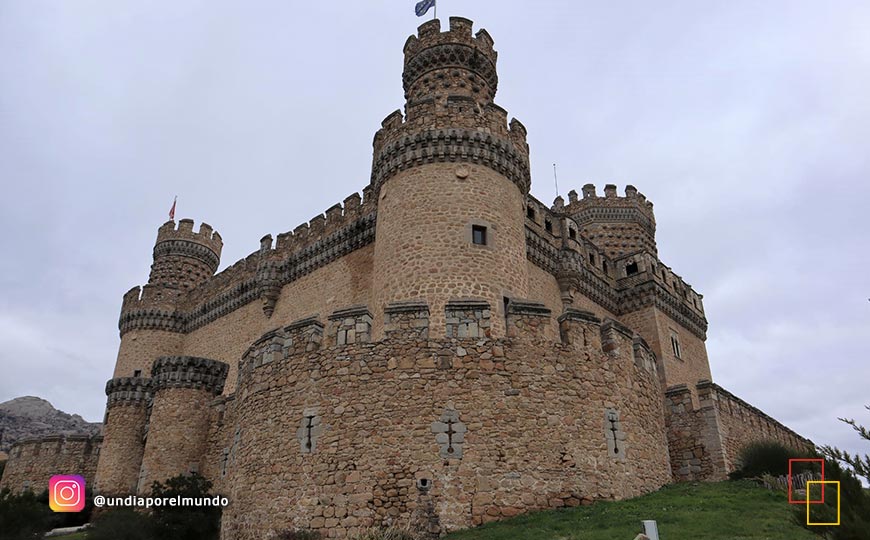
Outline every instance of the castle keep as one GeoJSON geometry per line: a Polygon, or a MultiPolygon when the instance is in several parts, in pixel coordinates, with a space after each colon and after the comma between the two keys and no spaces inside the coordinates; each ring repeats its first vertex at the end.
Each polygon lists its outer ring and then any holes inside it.
{"type": "MultiPolygon", "coordinates": [[[[530,511],[640,495],[673,481],[724,478],[736,465],[737,451],[748,441],[770,439],[800,448],[811,443],[712,382],[705,345],[707,322],[701,296],[658,257],[653,204],[633,187],[585,186],[548,206],[531,196],[526,127],[494,102],[498,84],[493,38],[464,18],[452,17],[445,31],[437,19],[425,23],[404,45],[404,110],[388,114],[374,137],[370,184],[292,231],[262,238],[258,250],[217,274],[223,240],[209,225],[169,221],[158,230],[149,282],[124,294],[119,325],[121,340],[115,370],[105,389],[108,397],[104,433],[87,450],[96,491],[109,494],[148,493],[152,482],[197,470],[232,502],[223,512],[222,539],[260,539],[285,529],[317,529],[329,538],[349,536],[371,526],[406,523],[434,535],[530,511]]],[[[2,484],[19,489],[65,471],[49,471],[45,459],[62,443],[36,440],[15,446],[2,484]]]]}

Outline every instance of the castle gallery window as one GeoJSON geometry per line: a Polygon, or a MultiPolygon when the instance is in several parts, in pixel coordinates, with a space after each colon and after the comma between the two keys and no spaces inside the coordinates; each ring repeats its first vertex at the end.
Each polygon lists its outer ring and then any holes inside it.
{"type": "Polygon", "coordinates": [[[672,330],[670,337],[673,353],[676,358],[681,359],[681,351],[679,339],[677,334],[672,330]]]}
{"type": "Polygon", "coordinates": [[[637,262],[632,262],[626,266],[626,275],[630,276],[638,273],[639,270],[637,262]]]}
{"type": "Polygon", "coordinates": [[[472,240],[473,244],[480,245],[487,245],[487,227],[480,225],[472,225],[472,240]]]}

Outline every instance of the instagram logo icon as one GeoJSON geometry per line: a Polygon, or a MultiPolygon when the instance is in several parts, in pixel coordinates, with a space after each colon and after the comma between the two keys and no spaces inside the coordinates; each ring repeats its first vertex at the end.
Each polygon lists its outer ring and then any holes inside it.
{"type": "Polygon", "coordinates": [[[51,477],[49,484],[49,507],[55,512],[79,512],[83,510],[85,505],[85,481],[83,477],[76,475],[56,475],[51,477]]]}

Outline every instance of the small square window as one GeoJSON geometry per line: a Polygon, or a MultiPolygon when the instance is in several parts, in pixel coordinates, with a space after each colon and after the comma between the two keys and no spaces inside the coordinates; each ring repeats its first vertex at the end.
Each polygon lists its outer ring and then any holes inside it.
{"type": "Polygon", "coordinates": [[[142,371],[137,369],[138,370],[134,370],[133,377],[141,377],[141,375],[142,371]]]}
{"type": "Polygon", "coordinates": [[[480,245],[487,245],[487,229],[485,226],[477,225],[472,225],[472,240],[473,244],[480,245]]]}
{"type": "Polygon", "coordinates": [[[626,275],[630,276],[638,273],[639,271],[638,265],[637,262],[632,262],[626,266],[626,275]]]}

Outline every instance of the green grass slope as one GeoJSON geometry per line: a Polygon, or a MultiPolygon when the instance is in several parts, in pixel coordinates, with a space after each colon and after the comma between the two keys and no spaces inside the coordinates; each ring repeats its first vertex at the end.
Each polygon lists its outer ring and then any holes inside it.
{"type": "Polygon", "coordinates": [[[633,540],[641,530],[640,520],[651,519],[657,520],[661,540],[811,540],[819,538],[791,521],[791,507],[783,493],[769,491],[746,481],[731,482],[669,485],[654,493],[628,500],[613,502],[598,502],[590,506],[534,513],[448,535],[444,540],[633,540]]]}

